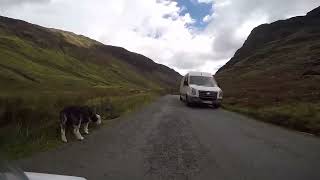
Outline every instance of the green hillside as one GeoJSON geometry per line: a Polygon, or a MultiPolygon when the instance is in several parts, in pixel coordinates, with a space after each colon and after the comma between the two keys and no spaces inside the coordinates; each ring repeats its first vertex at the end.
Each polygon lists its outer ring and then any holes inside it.
{"type": "Polygon", "coordinates": [[[144,70],[126,62],[126,58],[119,57],[119,53],[127,53],[134,57],[136,54],[117,47],[106,46],[100,43],[82,36],[76,35],[72,33],[58,30],[48,29],[18,21],[2,17],[0,20],[0,69],[0,79],[2,84],[6,84],[6,88],[0,90],[3,91],[18,91],[22,88],[30,89],[35,88],[62,89],[72,87],[92,87],[107,88],[114,87],[118,88],[125,87],[145,89],[162,89],[171,87],[179,77],[178,73],[166,67],[164,71],[161,71],[162,66],[143,56],[138,57],[157,67],[154,71],[145,76],[144,70]],[[156,74],[162,75],[163,77],[172,75],[173,81],[169,82],[166,78],[160,79],[156,74]],[[117,49],[121,52],[114,55],[110,48],[117,49]]]}
{"type": "Polygon", "coordinates": [[[148,102],[161,93],[172,91],[176,90],[180,76],[177,72],[163,65],[157,63],[142,55],[131,52],[119,47],[109,46],[83,36],[60,30],[46,28],[22,21],[0,16],[0,122],[0,148],[4,149],[4,153],[13,157],[17,157],[45,148],[56,145],[57,141],[58,112],[65,106],[87,104],[92,106],[106,119],[114,118],[148,102]],[[30,145],[23,149],[19,149],[32,141],[37,145],[30,145]],[[107,112],[105,107],[111,107],[107,112]]]}

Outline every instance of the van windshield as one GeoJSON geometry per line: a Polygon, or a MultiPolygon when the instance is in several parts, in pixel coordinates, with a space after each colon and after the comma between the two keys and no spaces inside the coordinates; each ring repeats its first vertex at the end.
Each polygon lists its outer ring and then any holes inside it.
{"type": "Polygon", "coordinates": [[[213,78],[213,77],[197,76],[190,76],[190,84],[192,84],[200,86],[212,87],[217,86],[217,84],[213,78]]]}

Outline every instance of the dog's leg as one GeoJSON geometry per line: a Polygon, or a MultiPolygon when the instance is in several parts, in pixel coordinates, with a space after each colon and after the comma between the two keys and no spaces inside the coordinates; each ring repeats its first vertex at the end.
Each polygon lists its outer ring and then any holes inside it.
{"type": "Polygon", "coordinates": [[[73,128],[73,132],[76,138],[76,139],[81,140],[85,139],[84,138],[81,134],[79,130],[80,129],[80,125],[75,125],[73,128]]]}
{"type": "Polygon", "coordinates": [[[66,126],[67,118],[64,114],[60,114],[60,125],[61,135],[61,139],[63,142],[67,142],[66,133],[65,135],[66,130],[66,126]]]}
{"type": "Polygon", "coordinates": [[[88,125],[89,127],[89,122],[87,123],[85,123],[83,127],[84,132],[85,134],[89,134],[88,125]]]}
{"type": "Polygon", "coordinates": [[[65,125],[61,125],[63,124],[60,125],[61,127],[60,126],[61,130],[61,140],[66,143],[67,143],[67,137],[66,139],[65,129],[66,131],[65,125]]]}
{"type": "Polygon", "coordinates": [[[81,140],[83,140],[84,139],[81,134],[79,130],[81,125],[82,119],[81,115],[75,115],[73,118],[72,123],[73,121],[73,132],[76,138],[76,139],[81,140]]]}

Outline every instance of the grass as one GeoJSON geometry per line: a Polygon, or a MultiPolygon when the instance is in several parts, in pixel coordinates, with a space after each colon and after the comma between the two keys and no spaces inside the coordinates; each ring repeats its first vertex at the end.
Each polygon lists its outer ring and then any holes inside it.
{"type": "Polygon", "coordinates": [[[225,109],[244,114],[254,118],[260,120],[282,126],[288,128],[304,132],[311,133],[315,135],[320,135],[320,103],[307,103],[301,103],[281,105],[265,107],[255,108],[246,106],[232,105],[224,104],[223,106],[225,109]]]}

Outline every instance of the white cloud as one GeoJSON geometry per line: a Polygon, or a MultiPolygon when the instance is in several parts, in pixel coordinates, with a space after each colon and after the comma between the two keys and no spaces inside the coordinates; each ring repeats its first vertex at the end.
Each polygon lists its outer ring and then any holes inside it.
{"type": "Polygon", "coordinates": [[[5,7],[15,6],[24,4],[33,3],[45,3],[51,1],[49,0],[1,0],[0,2],[0,6],[5,7]]]}
{"type": "Polygon", "coordinates": [[[207,3],[208,4],[213,2],[215,0],[197,0],[198,3],[207,3]]]}
{"type": "Polygon", "coordinates": [[[230,0],[226,0],[222,1],[215,1],[214,5],[216,9],[217,8],[218,8],[231,5],[232,3],[232,1],[230,0]]]}
{"type": "Polygon", "coordinates": [[[212,16],[210,15],[206,15],[203,19],[202,21],[206,23],[210,22],[212,18],[212,16]]]}
{"type": "Polygon", "coordinates": [[[184,7],[179,7],[176,2],[169,0],[61,0],[2,0],[0,3],[0,14],[11,17],[21,19],[44,26],[58,28],[71,31],[91,37],[104,43],[124,47],[128,49],[145,55],[160,63],[167,65],[183,73],[190,70],[200,70],[214,72],[228,60],[232,57],[234,53],[242,44],[252,29],[259,24],[298,15],[303,15],[308,11],[320,5],[319,0],[258,0],[254,1],[246,0],[196,0],[200,3],[213,3],[213,13],[204,17],[203,21],[209,23],[207,27],[201,32],[192,26],[196,23],[184,7]],[[183,10],[184,16],[180,15],[183,10]]]}

